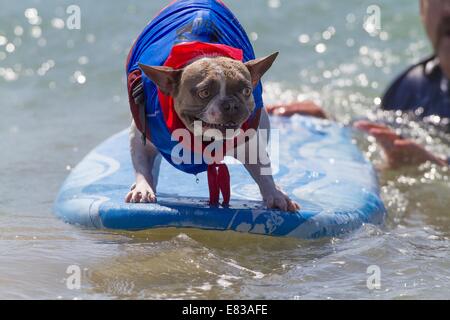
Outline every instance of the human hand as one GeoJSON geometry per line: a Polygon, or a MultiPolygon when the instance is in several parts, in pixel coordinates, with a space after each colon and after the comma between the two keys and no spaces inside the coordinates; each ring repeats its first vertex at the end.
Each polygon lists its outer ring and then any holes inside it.
{"type": "Polygon", "coordinates": [[[354,127],[365,132],[366,132],[374,137],[385,153],[389,167],[394,169],[406,166],[419,165],[428,161],[444,166],[448,164],[446,161],[434,155],[423,147],[412,140],[406,139],[399,135],[392,129],[386,125],[378,124],[367,121],[359,121],[354,124],[354,127]]]}
{"type": "Polygon", "coordinates": [[[298,102],[290,104],[274,105],[267,106],[268,113],[273,115],[280,116],[290,117],[296,114],[304,115],[324,119],[328,119],[328,116],[322,108],[311,101],[306,101],[302,102],[298,102]]]}

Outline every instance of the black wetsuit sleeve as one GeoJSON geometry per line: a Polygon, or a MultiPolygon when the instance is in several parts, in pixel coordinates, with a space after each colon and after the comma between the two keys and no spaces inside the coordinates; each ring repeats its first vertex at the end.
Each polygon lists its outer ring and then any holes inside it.
{"type": "Polygon", "coordinates": [[[382,110],[399,110],[409,112],[416,112],[417,116],[424,117],[431,115],[438,115],[445,118],[450,117],[450,95],[442,89],[442,85],[443,75],[441,70],[434,60],[437,58],[432,57],[422,61],[411,67],[398,77],[387,90],[382,100],[382,110]]]}
{"type": "Polygon", "coordinates": [[[387,90],[383,97],[382,102],[382,109],[391,111],[396,110],[408,111],[413,109],[417,107],[417,103],[415,95],[419,90],[421,78],[418,75],[418,70],[423,62],[419,64],[413,66],[401,74],[391,85],[387,90]]]}
{"type": "Polygon", "coordinates": [[[389,87],[385,93],[383,97],[381,106],[383,110],[399,110],[396,108],[400,108],[399,101],[399,95],[402,91],[400,88],[402,82],[406,75],[406,73],[404,73],[394,81],[389,87]]]}

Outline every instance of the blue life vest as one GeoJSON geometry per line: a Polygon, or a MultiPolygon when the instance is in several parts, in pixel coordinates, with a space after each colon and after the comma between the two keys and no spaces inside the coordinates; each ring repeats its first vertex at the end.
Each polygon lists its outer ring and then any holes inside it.
{"type": "MultiPolygon", "coordinates": [[[[202,43],[219,44],[242,50],[244,62],[255,59],[254,51],[246,33],[234,15],[220,0],[179,0],[174,2],[160,12],[150,23],[138,38],[130,54],[127,69],[128,75],[139,68],[138,63],[153,66],[161,66],[165,64],[175,45],[198,42],[202,43]]],[[[142,77],[146,98],[146,105],[147,125],[150,134],[149,138],[167,161],[177,168],[187,173],[194,174],[207,171],[208,166],[205,162],[201,164],[187,163],[173,163],[172,158],[172,149],[180,143],[171,139],[171,134],[162,110],[160,94],[157,87],[143,72],[142,77]]],[[[254,120],[260,113],[263,107],[262,86],[260,82],[254,91],[254,96],[256,107],[248,122],[254,120]]]]}

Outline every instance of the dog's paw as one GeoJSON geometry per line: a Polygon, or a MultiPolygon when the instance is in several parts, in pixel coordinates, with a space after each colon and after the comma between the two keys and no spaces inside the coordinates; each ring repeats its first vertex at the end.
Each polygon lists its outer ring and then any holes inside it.
{"type": "Polygon", "coordinates": [[[157,199],[155,193],[151,187],[147,182],[142,182],[138,184],[134,184],[131,188],[131,191],[126,195],[125,202],[128,203],[156,203],[157,199]]]}
{"type": "Polygon", "coordinates": [[[296,212],[301,209],[300,208],[299,204],[289,198],[289,196],[282,191],[278,189],[276,189],[271,192],[266,194],[264,197],[266,204],[269,209],[278,209],[282,211],[292,212],[296,212]]]}

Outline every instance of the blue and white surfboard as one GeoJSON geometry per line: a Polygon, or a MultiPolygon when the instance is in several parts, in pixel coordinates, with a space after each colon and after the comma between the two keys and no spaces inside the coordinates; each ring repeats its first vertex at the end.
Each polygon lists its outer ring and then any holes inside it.
{"type": "Polygon", "coordinates": [[[355,230],[365,223],[383,224],[386,211],[380,196],[376,172],[370,163],[366,161],[352,140],[351,131],[337,124],[310,118],[297,116],[291,119],[272,119],[273,139],[279,140],[279,158],[272,156],[276,171],[275,181],[303,207],[298,213],[290,213],[267,209],[262,203],[258,188],[242,165],[229,165],[232,188],[231,204],[230,208],[212,207],[208,206],[208,190],[206,173],[196,177],[177,170],[163,160],[157,192],[158,204],[125,204],[124,198],[135,179],[129,151],[128,132],[124,131],[112,137],[93,150],[71,173],[62,187],[55,204],[55,213],[66,222],[92,228],[122,230],[140,230],[171,227],[216,230],[230,230],[261,235],[294,237],[307,239],[336,236],[355,230]]]}

